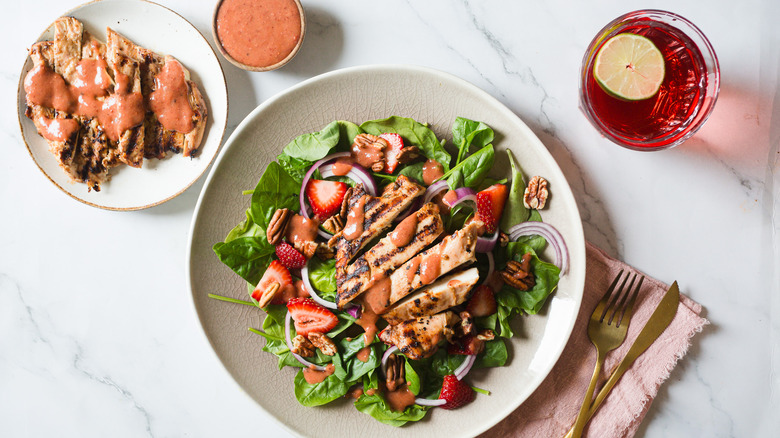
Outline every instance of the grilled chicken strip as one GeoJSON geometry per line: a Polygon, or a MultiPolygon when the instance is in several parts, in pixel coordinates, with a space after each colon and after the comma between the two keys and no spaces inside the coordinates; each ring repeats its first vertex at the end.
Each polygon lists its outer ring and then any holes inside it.
{"type": "Polygon", "coordinates": [[[391,325],[396,325],[411,319],[434,315],[442,311],[465,302],[471,290],[479,279],[478,269],[474,267],[467,270],[449,275],[440,279],[428,286],[411,295],[388,310],[382,317],[391,325]]]}
{"type": "Polygon", "coordinates": [[[391,274],[391,285],[390,304],[396,303],[413,291],[434,281],[438,277],[451,271],[459,266],[476,261],[475,248],[479,231],[483,223],[474,221],[451,235],[445,237],[441,242],[408,261],[391,274]]]}
{"type": "MultiPolygon", "coordinates": [[[[108,27],[107,32],[107,61],[114,71],[116,88],[125,87],[121,92],[142,93],[140,64],[132,59],[133,51],[128,47],[127,40],[108,27]]],[[[133,167],[141,168],[144,156],[144,138],[145,128],[144,123],[123,132],[117,143],[119,160],[133,167]]]]}
{"type": "Polygon", "coordinates": [[[407,223],[403,222],[397,226],[394,231],[383,238],[373,247],[346,268],[346,274],[338,288],[337,303],[340,308],[370,288],[372,282],[385,277],[393,270],[397,268],[435,240],[444,230],[443,222],[437,205],[429,202],[424,205],[415,213],[416,226],[413,232],[413,236],[406,245],[399,247],[393,242],[398,242],[398,237],[393,234],[410,230],[402,230],[407,223]]]}
{"type": "Polygon", "coordinates": [[[410,205],[415,198],[424,192],[424,188],[403,176],[399,176],[394,183],[387,186],[383,194],[379,197],[374,197],[366,193],[362,185],[355,186],[353,192],[348,201],[348,208],[351,212],[362,213],[356,211],[363,205],[362,233],[353,239],[347,239],[344,235],[344,229],[336,234],[329,243],[336,248],[336,277],[337,285],[340,292],[347,276],[347,266],[362,248],[388,228],[399,214],[410,205]]]}
{"type": "Polygon", "coordinates": [[[388,326],[378,335],[383,342],[397,346],[406,357],[413,360],[419,360],[430,356],[436,352],[438,343],[447,336],[447,332],[452,333],[454,325],[461,319],[450,310],[439,314],[406,321],[396,325],[388,326]]]}

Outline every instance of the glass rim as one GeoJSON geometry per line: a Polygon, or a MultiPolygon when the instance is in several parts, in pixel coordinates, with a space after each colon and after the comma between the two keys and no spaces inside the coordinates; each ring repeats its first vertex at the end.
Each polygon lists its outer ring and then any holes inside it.
{"type": "Polygon", "coordinates": [[[599,31],[589,44],[582,59],[579,86],[580,108],[590,122],[602,135],[618,145],[629,149],[641,151],[655,151],[674,147],[686,141],[702,127],[712,113],[719,94],[720,84],[720,74],[718,58],[710,42],[701,30],[689,20],[675,13],[657,9],[643,9],[626,13],[612,20],[599,31]],[[707,83],[703,91],[702,103],[700,108],[685,121],[684,125],[660,137],[647,140],[639,140],[622,135],[612,130],[598,119],[589,99],[586,83],[591,67],[596,55],[595,50],[602,42],[618,33],[624,23],[637,18],[650,18],[676,28],[689,38],[697,47],[703,58],[707,83]]]}

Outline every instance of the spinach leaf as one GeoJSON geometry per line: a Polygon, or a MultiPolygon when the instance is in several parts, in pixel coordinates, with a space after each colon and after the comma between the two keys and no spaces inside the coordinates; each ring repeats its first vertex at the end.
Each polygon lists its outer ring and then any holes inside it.
{"type": "Polygon", "coordinates": [[[270,162],[253,192],[248,216],[263,230],[257,237],[266,241],[265,232],[272,216],[277,209],[284,208],[297,212],[300,207],[299,197],[301,184],[294,179],[277,162],[270,162]]]}
{"type": "Polygon", "coordinates": [[[373,370],[380,366],[381,358],[378,352],[378,347],[374,345],[369,346],[370,350],[370,354],[365,363],[357,358],[357,353],[365,347],[363,337],[359,336],[349,341],[343,339],[338,342],[339,352],[333,359],[335,370],[334,374],[342,380],[346,382],[355,382],[373,370]]]}
{"type": "Polygon", "coordinates": [[[408,144],[417,145],[420,151],[426,158],[435,160],[441,164],[446,172],[450,167],[451,157],[433,131],[425,125],[418,122],[410,118],[406,118],[397,116],[392,116],[385,119],[374,120],[364,122],[360,126],[367,134],[379,135],[383,133],[396,133],[405,139],[408,144]]]}
{"type": "Polygon", "coordinates": [[[283,153],[277,156],[277,161],[292,179],[297,181],[299,188],[306,174],[314,162],[293,157],[283,153]]]}
{"type": "Polygon", "coordinates": [[[294,383],[294,390],[296,398],[301,405],[309,407],[324,405],[345,395],[349,389],[349,385],[339,379],[334,375],[328,376],[324,381],[314,384],[309,384],[305,379],[303,375],[303,369],[295,376],[294,383]]]}
{"type": "Polygon", "coordinates": [[[363,394],[359,399],[355,401],[354,405],[357,410],[366,414],[370,415],[378,421],[392,426],[399,427],[410,421],[419,421],[424,417],[427,411],[428,407],[413,405],[407,408],[402,412],[392,411],[387,404],[382,396],[378,392],[371,395],[363,394]]]}
{"type": "Polygon", "coordinates": [[[512,171],[511,187],[509,193],[502,216],[500,226],[501,230],[506,232],[514,225],[527,221],[529,217],[529,210],[523,205],[523,197],[525,189],[525,184],[522,172],[511,151],[506,150],[509,159],[512,171]]]}
{"type": "Polygon", "coordinates": [[[484,351],[477,356],[474,366],[478,368],[495,367],[506,365],[505,364],[508,358],[508,352],[504,341],[500,338],[496,338],[496,339],[486,342],[484,351]]]}
{"type": "Polygon", "coordinates": [[[403,175],[421,184],[424,182],[423,177],[423,166],[426,164],[423,162],[419,162],[404,166],[399,172],[398,175],[403,175]]]}
{"type": "Polygon", "coordinates": [[[247,211],[246,216],[247,218],[241,222],[229,232],[225,239],[225,242],[229,242],[238,238],[243,237],[252,237],[258,235],[256,234],[262,231],[252,220],[247,211]]]}
{"type": "Polygon", "coordinates": [[[329,154],[331,150],[338,145],[340,136],[340,129],[338,121],[334,121],[327,125],[320,131],[299,136],[290,142],[283,150],[286,155],[303,160],[314,161],[318,160],[329,154]]]}
{"type": "Polygon", "coordinates": [[[473,154],[463,161],[458,164],[442,176],[442,179],[446,179],[451,189],[462,187],[477,188],[487,174],[493,167],[495,151],[492,145],[487,145],[473,154]]]}
{"type": "Polygon", "coordinates": [[[446,349],[439,349],[432,357],[430,368],[437,374],[442,377],[451,374],[462,364],[466,357],[467,356],[447,353],[446,349]]]}
{"type": "Polygon", "coordinates": [[[313,257],[309,262],[309,279],[312,286],[316,289],[316,293],[322,298],[326,300],[335,301],[336,292],[337,288],[335,276],[335,259],[322,260],[317,257],[313,257]]]}
{"type": "Polygon", "coordinates": [[[229,267],[237,274],[249,283],[253,285],[257,284],[271,261],[271,257],[275,252],[275,248],[268,243],[265,237],[263,230],[259,237],[243,237],[235,238],[227,242],[219,242],[214,245],[213,249],[220,261],[229,267]]]}
{"type": "Polygon", "coordinates": [[[364,132],[358,125],[357,125],[349,121],[338,120],[337,122],[339,130],[339,140],[337,149],[341,151],[348,151],[350,150],[356,136],[364,132]]]}
{"type": "Polygon", "coordinates": [[[455,207],[451,209],[449,215],[444,216],[444,222],[445,228],[450,234],[462,228],[467,220],[474,214],[474,209],[472,204],[464,202],[455,206],[455,207]]]}
{"type": "Polygon", "coordinates": [[[492,142],[494,138],[494,132],[489,126],[481,122],[475,121],[460,117],[457,117],[452,127],[453,141],[458,148],[458,154],[456,164],[460,163],[470,151],[471,147],[482,148],[492,142]]]}
{"type": "Polygon", "coordinates": [[[415,396],[419,395],[421,387],[421,383],[420,378],[417,373],[415,369],[411,366],[410,361],[407,359],[404,364],[405,371],[405,375],[407,382],[409,391],[411,391],[415,396]]]}

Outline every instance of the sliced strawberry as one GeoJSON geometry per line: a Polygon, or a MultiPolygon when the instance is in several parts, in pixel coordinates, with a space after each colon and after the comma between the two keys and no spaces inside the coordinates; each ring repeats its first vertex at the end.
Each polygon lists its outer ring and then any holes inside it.
{"type": "Polygon", "coordinates": [[[481,353],[484,348],[484,342],[473,335],[467,335],[455,340],[455,343],[449,345],[447,350],[449,354],[464,355],[475,355],[481,353]]]}
{"type": "Polygon", "coordinates": [[[315,215],[318,219],[322,221],[335,214],[339,210],[348,187],[347,183],[335,181],[317,180],[312,179],[308,182],[305,193],[315,215]]]}
{"type": "Polygon", "coordinates": [[[480,317],[492,315],[497,311],[497,305],[492,287],[485,285],[481,285],[474,290],[474,291],[466,306],[466,310],[474,317],[480,317]]]}
{"type": "Polygon", "coordinates": [[[383,133],[378,137],[385,139],[389,145],[389,146],[385,152],[386,162],[385,168],[383,170],[385,173],[392,174],[395,170],[399,163],[398,158],[404,146],[403,138],[398,134],[394,133],[383,133]]]}
{"type": "Polygon", "coordinates": [[[305,256],[288,243],[283,241],[276,245],[275,252],[281,263],[289,269],[302,269],[306,264],[307,260],[305,256]]]}
{"type": "Polygon", "coordinates": [[[306,336],[311,332],[327,333],[337,325],[338,321],[337,316],[327,309],[319,305],[309,298],[293,298],[287,302],[287,307],[292,316],[297,334],[306,336]]]}
{"type": "Polygon", "coordinates": [[[278,260],[273,260],[268,267],[256,287],[251,294],[252,298],[259,301],[264,291],[266,290],[275,282],[279,283],[280,287],[275,299],[270,304],[283,304],[284,302],[282,297],[285,291],[286,290],[293,286],[292,276],[287,268],[278,260]]]}
{"type": "Polygon", "coordinates": [[[445,409],[455,409],[469,403],[474,400],[476,394],[472,388],[464,382],[459,380],[453,375],[448,375],[444,377],[443,384],[439,399],[442,399],[446,401],[445,405],[439,406],[445,409]]]}
{"type": "Polygon", "coordinates": [[[500,221],[503,210],[508,194],[508,189],[506,185],[502,184],[495,184],[482,191],[477,193],[476,197],[477,213],[477,218],[485,224],[486,233],[491,234],[495,232],[500,221]]]}

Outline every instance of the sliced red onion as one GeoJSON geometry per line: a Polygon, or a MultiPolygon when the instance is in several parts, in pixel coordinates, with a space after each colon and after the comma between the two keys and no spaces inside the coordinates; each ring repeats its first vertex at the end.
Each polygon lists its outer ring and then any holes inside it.
{"type": "Polygon", "coordinates": [[[422,406],[435,406],[433,407],[441,406],[445,404],[446,404],[446,400],[442,399],[432,399],[416,398],[415,403],[422,406]]]}
{"type": "Polygon", "coordinates": [[[301,270],[301,278],[310,295],[311,298],[320,305],[326,308],[336,310],[337,308],[336,303],[328,301],[320,297],[317,293],[317,291],[310,282],[309,275],[308,262],[301,270]]]}
{"type": "Polygon", "coordinates": [[[359,305],[354,305],[346,308],[346,312],[356,319],[360,318],[362,314],[362,307],[359,305]]]}
{"type": "Polygon", "coordinates": [[[488,260],[488,270],[487,274],[485,278],[485,282],[489,281],[493,273],[494,273],[495,267],[494,257],[492,252],[488,252],[486,253],[488,260]]]}
{"type": "Polygon", "coordinates": [[[455,190],[457,196],[456,200],[449,207],[454,208],[455,206],[464,202],[472,202],[476,205],[476,193],[473,189],[469,188],[459,188],[455,190]]]}
{"type": "MultiPolygon", "coordinates": [[[[300,214],[308,219],[311,217],[308,206],[306,202],[305,190],[311,177],[316,169],[333,160],[343,157],[351,156],[350,152],[341,152],[328,155],[314,163],[305,175],[303,179],[299,196],[300,208],[300,214]]],[[[361,165],[354,164],[347,176],[359,183],[362,183],[366,191],[373,196],[376,196],[378,189],[370,174],[361,165]]],[[[327,240],[333,236],[319,228],[317,234],[327,240]]],[[[323,177],[329,176],[333,176],[332,169],[327,168],[321,171],[323,177]]]]}
{"type": "Polygon", "coordinates": [[[498,239],[499,233],[497,229],[492,236],[486,237],[482,236],[478,237],[475,249],[477,253],[490,253],[494,248],[498,239]]]}
{"type": "Polygon", "coordinates": [[[383,355],[381,361],[381,370],[384,376],[385,373],[386,367],[386,362],[388,359],[390,355],[398,351],[400,349],[396,346],[391,346],[391,347],[387,349],[385,353],[383,355]]]}
{"type": "Polygon", "coordinates": [[[462,380],[462,378],[466,376],[472,367],[475,362],[476,355],[469,355],[459,367],[453,373],[458,380],[462,380]]]}
{"type": "Polygon", "coordinates": [[[555,256],[555,265],[559,267],[563,276],[567,271],[569,260],[569,254],[568,249],[562,236],[556,228],[549,224],[535,221],[531,221],[515,225],[509,229],[509,234],[510,240],[515,241],[521,236],[532,235],[538,235],[544,237],[554,250],[555,256]]]}
{"type": "Polygon", "coordinates": [[[424,204],[431,201],[435,196],[444,190],[448,190],[449,188],[448,183],[443,180],[435,182],[427,188],[424,194],[422,203],[424,204]]]}
{"type": "MultiPolygon", "coordinates": [[[[285,337],[286,343],[291,352],[293,348],[291,338],[290,322],[292,319],[292,314],[288,311],[285,317],[285,337]]],[[[296,353],[291,354],[302,364],[308,368],[313,369],[319,371],[324,371],[325,367],[314,364],[308,361],[296,353]]]]}

